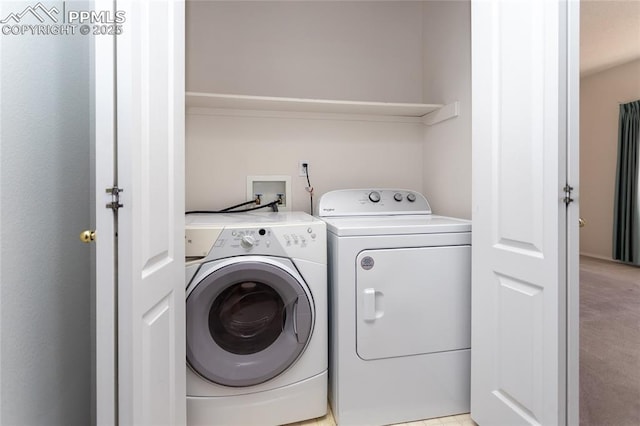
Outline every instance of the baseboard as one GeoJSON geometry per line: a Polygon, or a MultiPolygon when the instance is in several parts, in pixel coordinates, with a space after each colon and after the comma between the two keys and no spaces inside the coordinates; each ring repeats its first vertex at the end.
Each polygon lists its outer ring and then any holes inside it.
{"type": "Polygon", "coordinates": [[[627,262],[625,262],[607,257],[599,255],[588,253],[580,253],[580,256],[583,256],[599,260],[605,261],[622,265],[633,266],[640,266],[633,263],[627,262]]]}
{"type": "Polygon", "coordinates": [[[621,263],[609,257],[604,256],[591,253],[581,252],[580,255],[581,256],[603,260],[611,262],[619,263],[621,263]]]}

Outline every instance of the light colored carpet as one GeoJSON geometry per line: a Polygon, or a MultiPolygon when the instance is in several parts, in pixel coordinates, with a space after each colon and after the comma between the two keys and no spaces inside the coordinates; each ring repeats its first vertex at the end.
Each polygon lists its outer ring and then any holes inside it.
{"type": "Polygon", "coordinates": [[[640,268],[581,256],[580,278],[580,426],[640,426],[640,268]]]}

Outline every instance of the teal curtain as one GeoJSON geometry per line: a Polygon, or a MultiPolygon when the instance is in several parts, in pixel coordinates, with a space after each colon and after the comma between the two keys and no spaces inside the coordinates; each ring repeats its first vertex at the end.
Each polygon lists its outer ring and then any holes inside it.
{"type": "Polygon", "coordinates": [[[613,247],[613,258],[621,261],[640,265],[640,222],[639,187],[638,183],[640,167],[640,150],[639,146],[640,124],[640,100],[620,105],[619,117],[618,150],[614,214],[613,247]]]}

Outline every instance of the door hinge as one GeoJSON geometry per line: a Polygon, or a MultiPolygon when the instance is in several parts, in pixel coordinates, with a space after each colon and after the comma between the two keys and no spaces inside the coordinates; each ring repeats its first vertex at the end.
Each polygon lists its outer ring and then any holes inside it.
{"type": "Polygon", "coordinates": [[[563,189],[565,193],[565,197],[563,199],[564,203],[568,206],[570,203],[574,201],[574,200],[571,196],[574,188],[572,187],[568,184],[566,184],[563,189]]]}
{"type": "Polygon", "coordinates": [[[120,203],[119,196],[120,193],[124,190],[115,186],[113,187],[109,188],[106,189],[106,193],[111,194],[112,200],[111,202],[106,204],[106,208],[110,208],[111,209],[115,212],[124,205],[120,203]]]}

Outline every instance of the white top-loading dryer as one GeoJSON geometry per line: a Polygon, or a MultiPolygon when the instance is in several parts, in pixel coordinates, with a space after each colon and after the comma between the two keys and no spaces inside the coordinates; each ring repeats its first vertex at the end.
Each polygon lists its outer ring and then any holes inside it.
{"type": "Polygon", "coordinates": [[[330,305],[330,382],[329,391],[332,410],[339,424],[350,425],[369,425],[397,423],[469,412],[470,395],[471,223],[466,220],[433,215],[426,199],[418,192],[392,189],[358,189],[333,191],[323,195],[319,204],[320,215],[327,224],[328,237],[330,305]]]}

